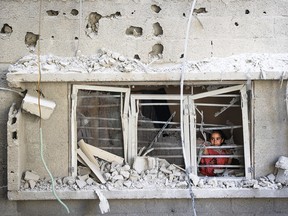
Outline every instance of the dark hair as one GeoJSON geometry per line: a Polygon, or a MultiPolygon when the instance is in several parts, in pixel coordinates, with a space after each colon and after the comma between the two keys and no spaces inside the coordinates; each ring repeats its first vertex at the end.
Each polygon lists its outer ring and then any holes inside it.
{"type": "Polygon", "coordinates": [[[211,139],[211,135],[214,133],[216,133],[220,134],[221,138],[224,139],[223,143],[226,139],[226,137],[222,130],[213,130],[210,135],[209,139],[211,139]]]}

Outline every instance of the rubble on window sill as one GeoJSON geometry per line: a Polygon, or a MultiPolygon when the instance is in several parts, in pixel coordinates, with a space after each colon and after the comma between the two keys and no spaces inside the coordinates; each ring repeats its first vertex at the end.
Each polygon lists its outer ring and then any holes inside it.
{"type": "MultiPolygon", "coordinates": [[[[83,175],[79,175],[75,178],[70,176],[61,178],[55,178],[55,189],[58,191],[80,191],[93,190],[96,188],[105,191],[114,191],[134,189],[141,190],[155,190],[178,189],[189,189],[187,174],[175,166],[162,159],[157,159],[157,165],[149,169],[142,171],[139,173],[128,165],[122,165],[115,163],[102,163],[101,165],[106,183],[102,184],[97,183],[96,179],[92,177],[90,172],[82,168],[80,168],[83,175]]],[[[269,189],[276,190],[288,187],[287,175],[283,171],[281,176],[272,174],[255,179],[233,178],[201,177],[190,174],[190,180],[192,189],[207,189],[211,188],[220,189],[236,189],[240,188],[261,189],[269,189]]],[[[51,180],[41,178],[37,178],[37,174],[34,172],[25,171],[25,179],[21,180],[21,186],[20,191],[51,191],[52,187],[51,180]]]]}

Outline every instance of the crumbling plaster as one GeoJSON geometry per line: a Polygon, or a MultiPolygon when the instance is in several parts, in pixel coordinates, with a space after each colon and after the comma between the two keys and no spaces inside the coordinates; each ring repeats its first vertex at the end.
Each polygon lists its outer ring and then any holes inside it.
{"type": "MultiPolygon", "coordinates": [[[[173,1],[168,3],[164,1],[151,2],[147,1],[98,1],[84,1],[80,9],[80,1],[42,1],[42,12],[39,33],[39,13],[40,1],[24,0],[26,1],[2,1],[1,7],[2,15],[0,25],[9,24],[14,31],[10,34],[1,34],[1,45],[4,50],[10,50],[0,56],[1,62],[13,62],[28,53],[24,40],[26,32],[30,32],[41,35],[41,54],[47,54],[52,53],[59,56],[74,56],[78,49],[82,54],[87,55],[94,54],[98,49],[103,47],[123,54],[128,57],[138,55],[142,61],[147,63],[151,61],[149,54],[153,45],[160,43],[164,46],[162,62],[179,62],[183,53],[185,33],[190,7],[190,1],[173,1]],[[85,30],[88,21],[88,17],[91,12],[96,12],[104,17],[99,20],[99,27],[98,34],[92,38],[86,35],[85,30]],[[143,30],[141,37],[133,37],[124,33],[129,26],[140,26],[143,30]],[[155,36],[152,25],[157,22],[162,26],[163,35],[155,36]],[[58,11],[58,15],[52,17],[46,12],[50,10],[58,11]],[[152,4],[158,6],[162,9],[157,13],[151,9],[152,4]],[[108,16],[117,12],[122,15],[114,17],[108,16]],[[73,9],[79,11],[77,15],[70,14],[73,9]],[[26,11],[33,11],[31,14],[26,11]],[[82,13],[82,20],[79,19],[82,13]]],[[[221,57],[248,52],[286,52],[288,46],[286,41],[287,31],[286,25],[287,5],[284,1],[262,1],[258,0],[241,2],[237,1],[212,1],[205,0],[197,2],[196,9],[205,8],[206,13],[195,13],[193,18],[187,58],[198,60],[203,58],[216,56],[221,57]]]]}

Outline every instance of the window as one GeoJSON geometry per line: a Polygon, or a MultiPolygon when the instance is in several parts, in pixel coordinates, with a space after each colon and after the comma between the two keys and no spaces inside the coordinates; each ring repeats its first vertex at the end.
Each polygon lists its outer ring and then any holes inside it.
{"type": "MultiPolygon", "coordinates": [[[[89,144],[117,155],[123,157],[127,155],[128,129],[128,107],[130,90],[126,88],[100,87],[91,86],[73,85],[72,102],[72,167],[77,167],[77,157],[76,153],[77,147],[77,142],[82,139],[89,144]]],[[[76,169],[73,169],[73,175],[76,175],[76,169]]]]}
{"type": "MultiPolygon", "coordinates": [[[[90,144],[122,157],[131,164],[135,156],[152,156],[161,158],[184,168],[184,160],[180,134],[180,103],[179,86],[137,86],[133,88],[127,88],[74,85],[72,96],[72,141],[73,145],[72,152],[72,166],[76,168],[76,156],[77,140],[83,139],[90,144]]],[[[184,148],[186,163],[191,169],[194,174],[202,175],[198,172],[201,167],[209,167],[226,170],[225,174],[250,178],[250,156],[249,119],[246,89],[245,85],[203,85],[186,85],[183,97],[183,116],[184,148]],[[209,156],[201,154],[203,143],[209,149],[228,149],[229,154],[223,155],[213,155],[213,157],[223,157],[233,159],[233,163],[226,165],[204,165],[198,162],[209,156]],[[209,134],[216,129],[222,130],[227,137],[225,145],[217,147],[207,145],[209,134]]]]}

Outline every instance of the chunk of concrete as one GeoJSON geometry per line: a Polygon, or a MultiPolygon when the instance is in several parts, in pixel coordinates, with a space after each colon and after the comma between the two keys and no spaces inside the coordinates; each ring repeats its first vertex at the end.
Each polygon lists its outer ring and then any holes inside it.
{"type": "Polygon", "coordinates": [[[276,168],[279,168],[284,170],[288,170],[288,157],[282,156],[281,155],[275,165],[276,168]]]}
{"type": "Polygon", "coordinates": [[[63,180],[63,184],[66,184],[71,186],[72,185],[75,183],[75,178],[71,176],[66,176],[68,177],[64,177],[63,180]]]}
{"type": "Polygon", "coordinates": [[[44,119],[49,119],[54,110],[56,106],[56,103],[52,101],[46,99],[40,98],[40,100],[36,97],[26,94],[22,102],[22,109],[23,109],[30,113],[40,117],[39,106],[40,103],[41,113],[41,118],[44,119]]]}
{"type": "Polygon", "coordinates": [[[190,173],[189,176],[190,179],[195,186],[197,186],[200,180],[200,178],[196,175],[192,173],[190,173]]]}
{"type": "Polygon", "coordinates": [[[31,180],[38,181],[40,177],[38,177],[40,176],[34,173],[35,172],[26,171],[24,175],[24,180],[28,181],[31,180]]]}
{"type": "Polygon", "coordinates": [[[28,180],[29,185],[31,189],[34,189],[35,185],[36,185],[36,181],[34,180],[28,180]]]}
{"type": "Polygon", "coordinates": [[[125,179],[129,178],[130,174],[128,171],[122,170],[120,171],[120,175],[122,175],[125,179]]]}
{"type": "Polygon", "coordinates": [[[85,181],[89,178],[89,175],[87,173],[86,175],[80,176],[78,176],[79,181],[80,180],[85,181]]]}
{"type": "Polygon", "coordinates": [[[77,170],[78,175],[83,176],[84,175],[86,175],[89,174],[87,175],[91,174],[91,170],[87,167],[83,166],[79,166],[78,165],[77,170]]]}
{"type": "Polygon", "coordinates": [[[139,173],[141,173],[143,171],[157,168],[157,159],[152,157],[135,157],[133,165],[133,168],[139,173]]]}
{"type": "Polygon", "coordinates": [[[92,178],[88,178],[86,181],[87,184],[90,185],[94,184],[95,182],[92,178]]]}
{"type": "Polygon", "coordinates": [[[276,182],[283,183],[281,184],[288,185],[288,170],[278,169],[278,171],[276,177],[276,182]]]}
{"type": "Polygon", "coordinates": [[[76,180],[76,182],[77,186],[81,189],[85,186],[87,185],[86,181],[80,180],[76,180]]]}

